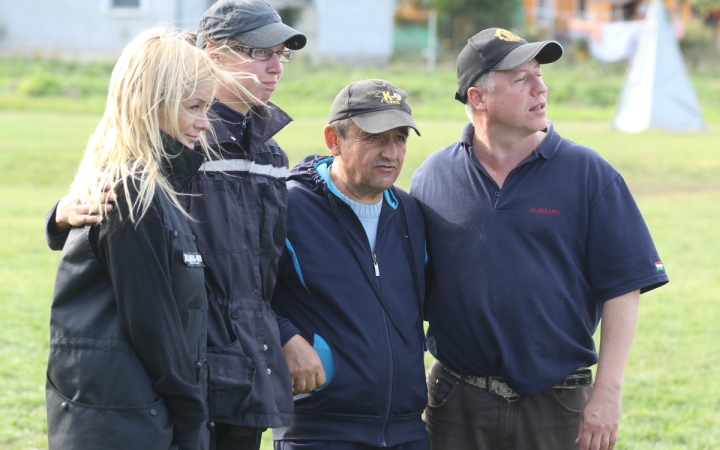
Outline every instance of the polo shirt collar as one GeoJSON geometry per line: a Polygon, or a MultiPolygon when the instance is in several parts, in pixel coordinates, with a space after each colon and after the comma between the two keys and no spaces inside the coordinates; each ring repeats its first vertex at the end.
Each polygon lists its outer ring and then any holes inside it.
{"type": "MultiPolygon", "coordinates": [[[[540,144],[529,156],[529,158],[534,159],[537,157],[543,157],[544,159],[548,159],[555,155],[562,139],[555,131],[551,121],[547,120],[546,134],[547,134],[540,144]]],[[[474,126],[470,121],[462,130],[460,142],[463,147],[466,151],[473,148],[474,126]]]]}

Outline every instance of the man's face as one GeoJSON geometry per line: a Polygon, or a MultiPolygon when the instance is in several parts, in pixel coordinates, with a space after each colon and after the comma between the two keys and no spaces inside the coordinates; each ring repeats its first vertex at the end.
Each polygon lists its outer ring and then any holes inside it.
{"type": "Polygon", "coordinates": [[[352,123],[347,132],[345,138],[338,137],[333,130],[325,136],[333,154],[336,158],[333,167],[334,174],[339,177],[346,190],[338,186],[347,195],[352,199],[364,203],[374,203],[380,200],[383,192],[394,184],[400,173],[404,160],[408,135],[407,127],[396,128],[379,134],[372,134],[362,131],[356,124],[352,123]]]}
{"type": "Polygon", "coordinates": [[[524,135],[544,129],[546,125],[546,111],[547,89],[541,78],[542,74],[540,64],[534,59],[520,67],[512,70],[495,72],[494,78],[495,84],[495,90],[491,93],[486,95],[488,126],[502,132],[524,135]]]}
{"type": "MultiPolygon", "coordinates": [[[[264,104],[269,101],[282,75],[283,67],[277,54],[273,54],[269,60],[265,61],[261,61],[253,59],[245,53],[239,50],[233,50],[223,58],[223,69],[232,73],[237,73],[236,81],[249,91],[258,101],[264,104]],[[243,75],[243,73],[249,73],[257,77],[257,80],[243,75]]],[[[277,52],[285,49],[285,44],[280,44],[267,50],[273,52],[277,52]]]]}

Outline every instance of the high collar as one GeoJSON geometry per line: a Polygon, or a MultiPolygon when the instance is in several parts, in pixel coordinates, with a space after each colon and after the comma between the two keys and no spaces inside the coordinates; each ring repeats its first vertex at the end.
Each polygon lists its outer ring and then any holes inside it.
{"type": "Polygon", "coordinates": [[[211,107],[209,114],[215,136],[209,139],[209,144],[235,144],[245,147],[246,141],[249,148],[242,148],[248,153],[253,152],[266,142],[292,121],[292,118],[279,108],[271,103],[264,105],[253,106],[247,116],[240,113],[230,108],[226,105],[216,100],[211,107]],[[242,134],[247,133],[247,139],[234,134],[235,127],[245,121],[246,126],[242,134]]]}
{"type": "MultiPolygon", "coordinates": [[[[533,150],[530,156],[534,157],[539,156],[548,159],[554,156],[562,139],[554,129],[554,125],[551,121],[547,120],[547,125],[545,129],[546,135],[537,148],[533,150]]],[[[474,137],[475,129],[471,121],[463,129],[461,133],[460,144],[467,151],[473,150],[474,137]]]]}
{"type": "MultiPolygon", "coordinates": [[[[305,184],[313,190],[317,188],[326,195],[333,195],[347,203],[346,198],[337,188],[332,181],[330,174],[330,168],[334,160],[334,156],[327,156],[311,155],[300,161],[296,166],[292,168],[287,179],[288,182],[294,181],[305,184]]],[[[398,201],[391,187],[383,192],[383,197],[389,206],[393,209],[397,209],[398,205],[398,201]]]]}
{"type": "Polygon", "coordinates": [[[161,132],[162,143],[169,158],[163,161],[161,168],[163,174],[168,180],[175,191],[180,191],[185,185],[195,174],[204,160],[204,156],[199,152],[188,147],[164,132],[161,132]]]}

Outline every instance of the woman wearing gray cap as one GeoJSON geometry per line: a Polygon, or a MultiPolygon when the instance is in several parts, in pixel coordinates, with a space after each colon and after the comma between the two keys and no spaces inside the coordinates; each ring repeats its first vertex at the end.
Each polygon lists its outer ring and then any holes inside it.
{"type": "MultiPolygon", "coordinates": [[[[293,410],[290,377],[281,346],[276,318],[270,309],[278,263],[285,241],[287,155],[272,137],[292,120],[288,115],[268,102],[282,74],[283,64],[291,60],[293,51],[305,47],[306,36],[284,24],[277,13],[263,0],[219,0],[202,16],[197,35],[197,45],[208,52],[217,65],[231,74],[232,79],[218,91],[210,113],[215,139],[209,143],[224,159],[205,162],[183,190],[185,207],[192,217],[191,228],[204,262],[208,305],[208,349],[211,449],[259,449],[262,431],[268,428],[287,426],[293,410]]],[[[86,207],[66,197],[48,215],[48,242],[52,249],[62,248],[69,226],[98,221],[98,216],[87,215],[86,207]]]]}

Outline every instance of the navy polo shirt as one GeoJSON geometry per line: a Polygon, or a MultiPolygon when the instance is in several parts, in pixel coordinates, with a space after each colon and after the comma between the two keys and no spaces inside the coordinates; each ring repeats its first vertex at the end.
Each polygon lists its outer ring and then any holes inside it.
{"type": "Polygon", "coordinates": [[[643,293],[669,282],[643,218],[622,177],[593,150],[562,138],[548,121],[547,136],[531,154],[509,173],[501,190],[473,154],[473,124],[465,126],[460,141],[431,155],[413,175],[411,192],[424,210],[430,266],[428,298],[430,351],[439,360],[459,372],[479,376],[502,376],[519,395],[532,395],[551,388],[577,368],[598,363],[593,337],[601,316],[603,302],[638,289],[643,293]]]}

